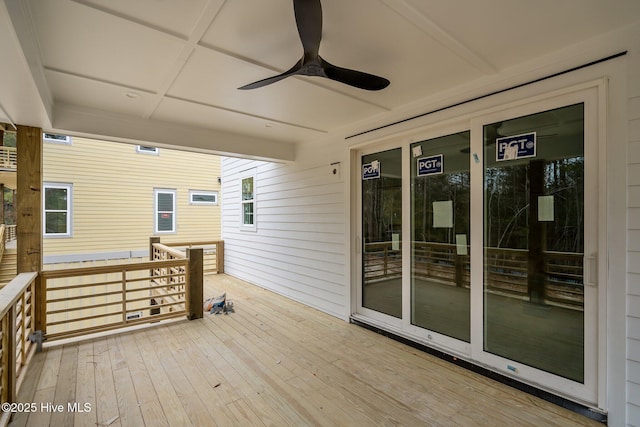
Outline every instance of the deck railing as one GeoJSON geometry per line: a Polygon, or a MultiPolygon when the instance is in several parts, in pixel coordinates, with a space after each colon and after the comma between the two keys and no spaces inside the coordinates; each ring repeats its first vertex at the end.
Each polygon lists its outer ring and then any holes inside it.
{"type": "Polygon", "coordinates": [[[4,241],[7,242],[11,241],[16,240],[17,237],[16,232],[16,225],[5,225],[4,241]]]}
{"type": "Polygon", "coordinates": [[[17,169],[17,149],[14,147],[0,146],[0,169],[17,169]]]}
{"type": "MultiPolygon", "coordinates": [[[[33,344],[85,335],[185,316],[190,319],[203,318],[203,250],[199,248],[189,248],[186,253],[164,246],[158,245],[165,255],[159,255],[163,260],[134,263],[44,271],[40,273],[21,273],[0,291],[0,403],[15,403],[18,389],[31,356],[36,348],[33,344]],[[162,295],[162,301],[158,303],[157,295],[162,295]]],[[[0,426],[6,426],[10,420],[12,411],[3,411],[0,415],[0,426]]]]}
{"type": "MultiPolygon", "coordinates": [[[[201,241],[199,242],[180,242],[162,243],[165,245],[185,253],[187,249],[203,248],[203,270],[205,275],[212,274],[224,273],[224,241],[201,241]]],[[[152,242],[160,243],[160,239],[152,238],[152,242]]]]}
{"type": "Polygon", "coordinates": [[[6,231],[6,227],[4,224],[0,224],[0,262],[1,262],[4,255],[5,247],[6,243],[5,236],[6,231]]]}
{"type": "Polygon", "coordinates": [[[124,264],[107,266],[46,271],[42,272],[42,294],[38,299],[38,308],[44,321],[40,328],[48,341],[110,330],[182,316],[193,317],[188,304],[190,287],[189,274],[189,258],[124,264]],[[159,306],[154,303],[154,297],[159,291],[173,298],[159,306]],[[181,287],[176,287],[174,283],[180,283],[181,287]],[[158,312],[157,308],[162,308],[164,312],[158,312]]]}
{"type": "MultiPolygon", "coordinates": [[[[0,359],[2,363],[0,374],[0,399],[2,403],[8,402],[12,403],[16,401],[17,391],[26,371],[27,365],[35,349],[29,337],[34,329],[36,304],[35,303],[37,273],[21,273],[16,277],[0,291],[0,359]]],[[[11,411],[3,411],[0,415],[0,425],[7,425],[11,411]]]]}
{"type": "MultiPolygon", "coordinates": [[[[470,287],[470,265],[469,246],[463,252],[458,245],[426,242],[414,242],[413,272],[415,277],[461,287],[470,287]]],[[[581,309],[584,299],[583,288],[583,254],[546,251],[543,255],[544,261],[544,300],[548,303],[581,309]]],[[[528,280],[528,251],[515,249],[485,248],[486,278],[486,286],[490,292],[526,299],[530,292],[528,280]]],[[[401,251],[391,242],[378,242],[365,245],[364,258],[364,281],[369,282],[385,279],[400,277],[402,272],[402,260],[401,251]]]]}

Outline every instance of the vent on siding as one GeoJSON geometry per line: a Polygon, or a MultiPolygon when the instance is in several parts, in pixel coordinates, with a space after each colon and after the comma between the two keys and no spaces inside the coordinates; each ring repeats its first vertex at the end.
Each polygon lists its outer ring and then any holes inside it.
{"type": "Polygon", "coordinates": [[[141,311],[137,312],[127,313],[126,318],[127,322],[129,320],[137,319],[142,317],[142,312],[141,311]]]}

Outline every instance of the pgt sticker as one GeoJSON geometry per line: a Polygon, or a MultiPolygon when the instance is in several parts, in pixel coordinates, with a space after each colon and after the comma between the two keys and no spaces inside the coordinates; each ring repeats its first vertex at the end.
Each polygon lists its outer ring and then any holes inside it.
{"type": "Polygon", "coordinates": [[[439,174],[443,174],[443,154],[433,155],[435,156],[424,157],[417,159],[417,176],[426,176],[439,174]]]}
{"type": "Polygon", "coordinates": [[[367,164],[362,165],[362,180],[375,179],[380,178],[381,174],[381,167],[379,161],[374,161],[367,164]]]}
{"type": "Polygon", "coordinates": [[[536,132],[500,138],[496,138],[496,161],[502,161],[519,159],[532,157],[536,157],[536,132]]]}

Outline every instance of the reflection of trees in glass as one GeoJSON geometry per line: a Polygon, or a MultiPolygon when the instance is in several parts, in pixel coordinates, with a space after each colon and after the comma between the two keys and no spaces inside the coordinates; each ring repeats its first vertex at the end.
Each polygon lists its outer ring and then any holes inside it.
{"type": "Polygon", "coordinates": [[[414,215],[413,219],[414,229],[414,240],[443,243],[455,243],[455,234],[470,234],[468,229],[470,210],[469,200],[470,176],[468,172],[458,172],[456,173],[444,174],[415,178],[413,191],[414,215]],[[453,217],[454,228],[433,228],[433,202],[453,200],[453,217]]]}
{"type": "MultiPolygon", "coordinates": [[[[485,174],[486,222],[487,220],[485,240],[488,247],[528,249],[528,227],[529,215],[537,215],[537,212],[529,212],[529,163],[512,166],[487,168],[485,174]]],[[[574,157],[574,158],[546,161],[544,167],[545,195],[554,196],[554,221],[545,222],[546,250],[553,251],[582,253],[583,249],[582,231],[584,226],[584,157],[574,157]]]]}
{"type": "Polygon", "coordinates": [[[392,233],[401,233],[401,179],[384,176],[380,178],[363,181],[363,198],[362,202],[363,212],[363,224],[364,238],[366,243],[388,241],[392,241],[392,233]]]}

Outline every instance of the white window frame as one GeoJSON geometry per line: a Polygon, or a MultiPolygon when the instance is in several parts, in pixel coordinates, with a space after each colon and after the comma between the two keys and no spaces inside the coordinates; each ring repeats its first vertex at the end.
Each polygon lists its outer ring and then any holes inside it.
{"type": "Polygon", "coordinates": [[[256,191],[257,188],[256,183],[256,176],[255,171],[252,171],[246,174],[245,174],[240,177],[240,200],[241,204],[240,215],[240,229],[246,231],[256,231],[257,229],[256,222],[257,224],[257,214],[256,191]],[[243,200],[242,187],[242,182],[246,179],[248,179],[251,178],[253,182],[253,199],[243,200]],[[245,224],[244,219],[244,204],[253,204],[253,224],[245,224]]]}
{"type": "MultiPolygon", "coordinates": [[[[72,237],[72,217],[73,215],[72,210],[73,202],[72,204],[73,196],[73,184],[65,183],[43,182],[42,201],[43,214],[42,217],[42,227],[43,237],[48,238],[65,238],[72,237]],[[47,189],[65,189],[67,192],[67,208],[65,212],[67,213],[66,224],[66,233],[46,233],[46,223],[47,213],[45,199],[47,189]]],[[[52,212],[63,212],[57,210],[52,212]]]]}
{"type": "Polygon", "coordinates": [[[159,148],[157,147],[145,146],[141,145],[137,145],[136,148],[136,153],[140,154],[153,155],[159,155],[159,148]]]}
{"type": "Polygon", "coordinates": [[[189,203],[192,205],[218,205],[218,191],[207,191],[193,190],[189,190],[189,203]],[[209,196],[213,196],[214,200],[212,202],[204,201],[200,201],[194,200],[194,196],[199,196],[197,195],[209,196]]]}
{"type": "Polygon", "coordinates": [[[72,143],[72,137],[67,135],[56,134],[49,132],[43,132],[43,141],[45,142],[66,145],[71,145],[72,143]],[[61,139],[51,138],[46,135],[48,135],[60,137],[64,137],[64,139],[61,139]]]}
{"type": "Polygon", "coordinates": [[[177,232],[176,229],[176,190],[172,189],[154,189],[154,234],[174,234],[177,232]],[[171,194],[173,199],[172,208],[171,215],[172,213],[172,230],[158,230],[158,215],[163,212],[158,210],[158,194],[171,194]]]}

